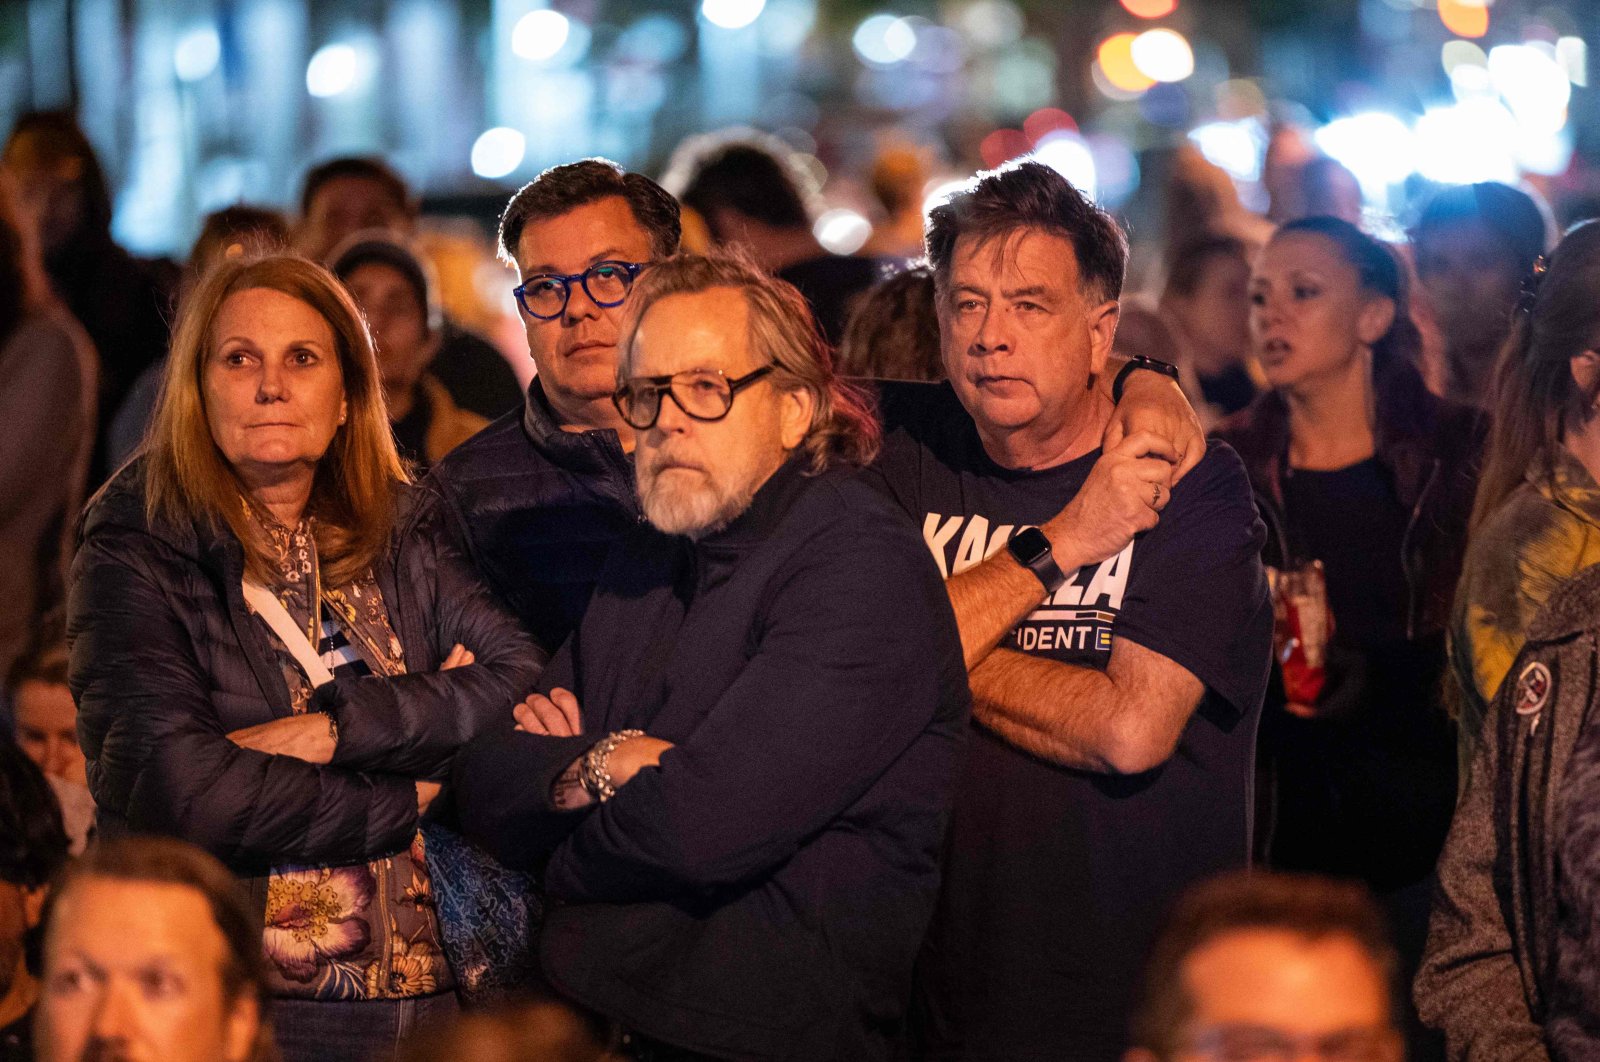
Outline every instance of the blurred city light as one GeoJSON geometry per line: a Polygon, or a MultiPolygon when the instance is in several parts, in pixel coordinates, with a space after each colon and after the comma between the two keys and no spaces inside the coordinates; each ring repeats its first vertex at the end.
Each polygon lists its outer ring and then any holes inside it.
{"type": "Polygon", "coordinates": [[[1439,17],[1447,29],[1461,37],[1480,38],[1487,34],[1490,18],[1488,7],[1489,0],[1437,0],[1437,8],[1439,17]]]}
{"type": "Polygon", "coordinates": [[[1313,138],[1318,148],[1350,169],[1361,185],[1363,194],[1367,201],[1386,205],[1389,187],[1403,181],[1415,171],[1416,143],[1414,134],[1404,121],[1389,113],[1367,112],[1336,119],[1317,131],[1313,138]]]}
{"type": "Polygon", "coordinates": [[[1148,19],[1156,19],[1165,17],[1177,9],[1177,0],[1120,0],[1123,7],[1131,14],[1137,17],[1148,19]]]}
{"type": "Polygon", "coordinates": [[[1141,93],[1155,84],[1156,80],[1145,73],[1134,60],[1133,45],[1138,35],[1131,33],[1118,33],[1103,41],[1097,51],[1098,69],[1112,87],[1125,93],[1141,93]]]}
{"type": "Polygon", "coordinates": [[[843,207],[826,211],[818,217],[813,229],[814,236],[830,253],[848,255],[859,251],[871,235],[872,227],[866,218],[855,211],[843,207]]]}
{"type": "Polygon", "coordinates": [[[496,179],[506,176],[514,171],[522,164],[526,151],[526,142],[522,133],[510,128],[496,127],[483,132],[472,145],[470,160],[472,170],[477,176],[488,179],[496,179]]]}
{"type": "Polygon", "coordinates": [[[1024,23],[1021,12],[1011,0],[976,0],[960,12],[956,20],[959,29],[979,47],[998,48],[1015,42],[1023,35],[1024,23]]]}
{"type": "Polygon", "coordinates": [[[984,166],[991,169],[996,168],[1013,159],[1027,154],[1032,145],[1025,133],[1014,129],[1007,128],[993,131],[984,138],[980,145],[980,155],[984,166]]]}
{"type": "Polygon", "coordinates": [[[1238,121],[1205,123],[1192,130],[1188,136],[1205,158],[1239,181],[1252,182],[1260,179],[1265,140],[1259,123],[1252,118],[1238,121]]]}
{"type": "Polygon", "coordinates": [[[852,43],[855,51],[862,60],[872,65],[889,66],[903,61],[911,55],[917,44],[916,30],[910,20],[887,14],[875,14],[862,21],[853,36],[852,43]]]}
{"type": "Polygon", "coordinates": [[[1441,63],[1447,75],[1453,75],[1457,67],[1466,66],[1487,67],[1487,55],[1479,45],[1468,40],[1454,39],[1445,43],[1441,50],[1441,63]]]}
{"type": "Polygon", "coordinates": [[[1193,74],[1195,66],[1194,54],[1188,40],[1177,32],[1169,29],[1153,29],[1140,34],[1130,43],[1130,56],[1138,71],[1153,81],[1171,83],[1184,80],[1193,74]]]}
{"type": "Polygon", "coordinates": [[[306,76],[307,91],[314,97],[325,98],[342,94],[354,86],[357,74],[357,56],[354,48],[347,44],[331,44],[318,49],[313,55],[307,67],[306,76]]]}
{"type": "Polygon", "coordinates": [[[185,82],[197,82],[209,76],[216,68],[220,60],[221,46],[217,32],[213,27],[205,26],[192,29],[182,35],[174,49],[174,69],[178,78],[185,82]]]}
{"type": "Polygon", "coordinates": [[[1558,39],[1555,48],[1557,60],[1573,85],[1580,87],[1588,87],[1587,69],[1587,44],[1581,37],[1564,36],[1558,39]]]}
{"type": "Polygon", "coordinates": [[[1535,45],[1501,45],[1490,50],[1488,60],[1490,81],[1522,128],[1527,131],[1547,134],[1559,131],[1566,123],[1572,85],[1566,73],[1550,55],[1535,45]]]}
{"type": "Polygon", "coordinates": [[[643,62],[666,66],[680,59],[687,52],[688,36],[682,24],[669,16],[657,13],[646,15],[629,25],[618,37],[616,47],[620,55],[643,62]]]}
{"type": "Polygon", "coordinates": [[[1514,183],[1519,177],[1514,151],[1518,133],[1515,119],[1503,105],[1491,99],[1472,99],[1449,106],[1427,110],[1415,124],[1415,143],[1418,172],[1430,180],[1451,185],[1490,181],[1514,183]]]}
{"type": "Polygon", "coordinates": [[[1089,199],[1096,199],[1098,191],[1097,170],[1093,154],[1085,140],[1077,132],[1059,131],[1045,136],[1032,151],[1030,158],[1048,166],[1064,177],[1089,199]]]}
{"type": "Polygon", "coordinates": [[[741,29],[750,25],[758,19],[766,5],[766,0],[703,0],[700,11],[703,17],[715,26],[731,30],[741,29]]]}
{"type": "Polygon", "coordinates": [[[567,42],[571,31],[570,21],[564,14],[548,9],[530,11],[518,20],[513,29],[511,43],[513,52],[521,58],[537,61],[546,61],[556,56],[567,42]]]}
{"type": "Polygon", "coordinates": [[[1078,131],[1078,125],[1071,115],[1059,108],[1047,107],[1035,111],[1024,120],[1022,131],[1031,143],[1037,143],[1049,134],[1059,131],[1078,131]]]}

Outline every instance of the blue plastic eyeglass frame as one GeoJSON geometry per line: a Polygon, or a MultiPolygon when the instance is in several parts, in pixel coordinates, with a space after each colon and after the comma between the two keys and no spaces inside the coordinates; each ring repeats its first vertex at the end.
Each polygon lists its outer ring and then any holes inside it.
{"type": "Polygon", "coordinates": [[[574,282],[581,283],[586,294],[598,306],[605,308],[617,307],[625,302],[635,280],[648,263],[637,263],[618,260],[604,260],[595,263],[581,273],[567,275],[546,273],[529,277],[512,290],[522,311],[537,320],[555,320],[564,314],[570,301],[574,282]],[[597,270],[608,266],[622,268],[628,275],[628,285],[622,299],[608,302],[596,299],[588,287],[588,279],[597,270]],[[552,280],[561,281],[564,292],[561,308],[549,315],[533,311],[529,306],[526,297],[527,286],[536,282],[552,280]]]}

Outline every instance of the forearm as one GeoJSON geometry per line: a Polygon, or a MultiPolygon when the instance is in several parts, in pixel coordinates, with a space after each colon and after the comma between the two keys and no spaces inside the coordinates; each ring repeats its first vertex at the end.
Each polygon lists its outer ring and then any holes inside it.
{"type": "Polygon", "coordinates": [[[1110,662],[1104,672],[1003,650],[994,651],[971,675],[974,718],[1009,742],[1037,756],[1065,766],[1102,773],[1135,774],[1153,769],[1170,758],[1205,688],[1197,678],[1171,660],[1127,640],[1115,639],[1110,662]]]}
{"type": "Polygon", "coordinates": [[[1067,767],[1104,773],[1115,772],[1116,722],[1124,710],[1114,683],[1106,674],[1087,668],[1070,666],[1003,649],[990,653],[970,674],[974,719],[1013,745],[1036,756],[1067,767]]]}
{"type": "MultiPolygon", "coordinates": [[[[989,656],[1015,626],[1044,602],[1047,594],[1039,578],[1015,559],[1008,550],[1002,549],[981,563],[947,579],[945,584],[959,627],[965,664],[970,672],[989,656]]],[[[1061,571],[1069,574],[1096,559],[1086,554],[1080,557],[1066,535],[1051,534],[1053,557],[1061,571]]],[[[1051,525],[1062,521],[1059,516],[1051,525]]]]}

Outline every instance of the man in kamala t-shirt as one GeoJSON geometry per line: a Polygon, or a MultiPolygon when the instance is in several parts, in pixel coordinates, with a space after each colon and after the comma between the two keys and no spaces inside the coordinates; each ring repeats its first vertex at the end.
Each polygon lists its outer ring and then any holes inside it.
{"type": "Polygon", "coordinates": [[[1112,406],[1093,384],[1112,346],[1126,245],[1114,222],[1045,166],[1025,164],[987,176],[933,212],[928,243],[937,283],[946,386],[884,396],[889,420],[899,423],[872,473],[920,526],[955,605],[974,696],[974,729],[957,786],[939,906],[919,963],[915,1051],[924,1059],[1108,1060],[1120,1057],[1138,971],[1168,905],[1192,881],[1249,862],[1253,744],[1270,658],[1271,611],[1259,555],[1263,533],[1241,462],[1226,446],[1214,446],[1180,483],[1171,482],[1183,458],[1151,435],[1136,435],[1099,449],[1112,406]]]}

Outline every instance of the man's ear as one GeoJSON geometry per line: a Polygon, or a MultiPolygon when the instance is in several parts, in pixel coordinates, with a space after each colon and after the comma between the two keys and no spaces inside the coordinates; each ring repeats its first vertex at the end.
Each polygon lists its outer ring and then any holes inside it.
{"type": "Polygon", "coordinates": [[[261,1033],[262,1017],[258,1001],[252,992],[246,989],[235,999],[230,1002],[223,1032],[225,1057],[225,1062],[252,1062],[256,1052],[257,1040],[261,1033]]]}
{"type": "Polygon", "coordinates": [[[1104,372],[1113,347],[1118,323],[1120,319],[1120,303],[1116,300],[1109,300],[1091,309],[1087,317],[1091,349],[1090,372],[1096,376],[1104,372]]]}
{"type": "Polygon", "coordinates": [[[44,906],[50,892],[50,885],[46,884],[33,888],[22,888],[22,892],[24,919],[26,929],[31,930],[37,928],[41,920],[44,906]]]}
{"type": "Polygon", "coordinates": [[[1392,300],[1382,296],[1366,298],[1358,315],[1357,322],[1358,339],[1369,346],[1375,343],[1387,333],[1396,318],[1396,306],[1392,300]]]}
{"type": "Polygon", "coordinates": [[[795,449],[803,442],[811,430],[815,415],[816,401],[811,391],[803,386],[790,391],[780,391],[780,434],[782,445],[786,451],[795,449]]]}

